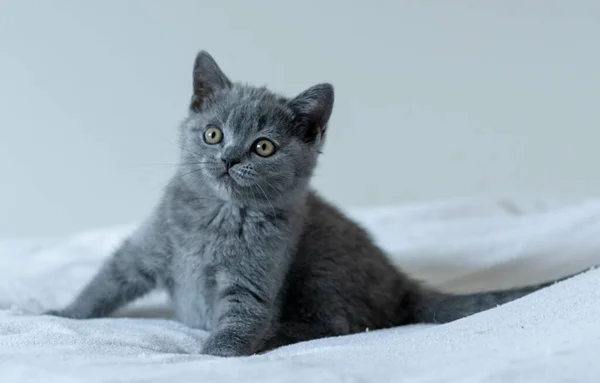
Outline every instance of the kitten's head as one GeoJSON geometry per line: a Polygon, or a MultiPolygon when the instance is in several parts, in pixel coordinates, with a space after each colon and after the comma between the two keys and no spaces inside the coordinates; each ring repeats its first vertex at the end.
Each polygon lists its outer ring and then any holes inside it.
{"type": "Polygon", "coordinates": [[[306,190],[317,161],[334,101],[333,87],[329,84],[315,85],[293,98],[287,99],[265,89],[231,82],[208,53],[202,51],[196,57],[193,73],[193,92],[189,117],[182,123],[180,141],[182,149],[181,175],[189,185],[204,189],[208,186],[218,197],[241,203],[247,202],[284,203],[306,190]]]}

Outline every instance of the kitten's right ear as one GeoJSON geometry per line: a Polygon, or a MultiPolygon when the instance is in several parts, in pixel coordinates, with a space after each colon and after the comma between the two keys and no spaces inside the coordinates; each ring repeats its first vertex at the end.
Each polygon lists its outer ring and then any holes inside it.
{"type": "Polygon", "coordinates": [[[201,110],[205,102],[215,91],[226,88],[230,88],[232,84],[209,53],[205,51],[200,51],[197,55],[194,63],[193,76],[193,94],[191,102],[190,109],[197,112],[201,110]]]}

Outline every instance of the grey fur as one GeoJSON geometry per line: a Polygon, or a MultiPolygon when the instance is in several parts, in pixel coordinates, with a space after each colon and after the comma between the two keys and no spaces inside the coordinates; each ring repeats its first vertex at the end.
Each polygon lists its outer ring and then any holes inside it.
{"type": "Polygon", "coordinates": [[[446,322],[490,308],[528,293],[536,288],[459,296],[438,293],[421,285],[394,267],[365,231],[308,188],[322,146],[333,105],[333,87],[328,84],[317,85],[290,100],[262,88],[232,83],[208,53],[200,52],[194,64],[194,90],[189,115],[180,127],[181,163],[154,212],[113,255],[69,307],[51,314],[80,319],[104,316],[159,286],[166,288],[172,299],[176,317],[188,326],[209,330],[211,334],[203,347],[203,353],[221,356],[247,355],[296,342],[420,322],[446,322]],[[275,142],[277,151],[271,157],[262,157],[251,150],[263,136],[275,142]],[[210,125],[222,128],[222,142],[210,145],[202,137],[210,125]]]}

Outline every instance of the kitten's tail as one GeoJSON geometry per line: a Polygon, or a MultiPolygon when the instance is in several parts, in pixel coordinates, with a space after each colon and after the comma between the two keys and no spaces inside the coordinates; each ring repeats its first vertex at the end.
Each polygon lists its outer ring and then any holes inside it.
{"type": "Polygon", "coordinates": [[[446,323],[490,309],[517,299],[541,289],[570,278],[581,273],[577,274],[549,282],[537,285],[507,290],[486,292],[469,294],[452,294],[430,291],[424,293],[416,306],[414,313],[415,322],[420,323],[446,323]]]}

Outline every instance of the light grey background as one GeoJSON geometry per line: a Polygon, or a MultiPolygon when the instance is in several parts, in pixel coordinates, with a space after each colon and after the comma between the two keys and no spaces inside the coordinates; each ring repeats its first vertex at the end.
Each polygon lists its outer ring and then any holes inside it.
{"type": "Polygon", "coordinates": [[[191,88],[191,64],[198,49],[208,49],[232,79],[267,85],[290,96],[320,81],[331,81],[338,92],[328,143],[314,184],[325,196],[342,205],[375,205],[460,196],[591,195],[600,193],[600,109],[600,2],[594,0],[552,1],[333,1],[158,1],[0,0],[0,236],[52,236],[88,228],[138,221],[153,205],[176,160],[175,129],[186,110],[191,88]]]}

